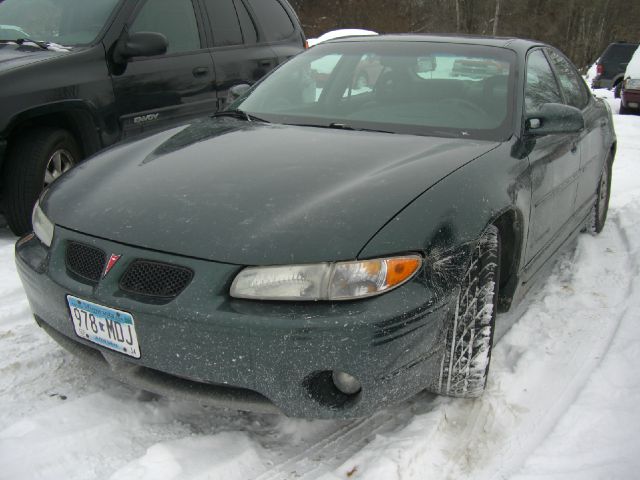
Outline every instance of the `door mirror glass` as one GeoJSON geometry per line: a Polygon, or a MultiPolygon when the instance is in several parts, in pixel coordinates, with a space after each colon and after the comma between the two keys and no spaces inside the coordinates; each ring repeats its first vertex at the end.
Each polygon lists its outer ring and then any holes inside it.
{"type": "Polygon", "coordinates": [[[168,47],[168,43],[166,37],[160,33],[150,32],[141,32],[137,33],[133,33],[119,41],[114,51],[114,61],[117,63],[123,63],[133,57],[145,57],[159,55],[166,53],[168,47]]]}
{"type": "Polygon", "coordinates": [[[554,103],[546,103],[541,106],[538,111],[526,114],[526,130],[528,134],[538,136],[551,134],[574,133],[580,132],[584,127],[584,118],[581,111],[574,107],[562,104],[554,103]]]}

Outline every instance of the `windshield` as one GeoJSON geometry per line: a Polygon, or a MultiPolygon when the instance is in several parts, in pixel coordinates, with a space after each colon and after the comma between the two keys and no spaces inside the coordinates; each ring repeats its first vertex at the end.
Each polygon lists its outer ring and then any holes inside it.
{"type": "Polygon", "coordinates": [[[423,42],[373,41],[336,43],[317,46],[291,60],[268,77],[234,107],[271,122],[341,128],[382,130],[388,132],[498,140],[509,138],[512,127],[513,85],[515,53],[506,49],[482,46],[423,42]]]}
{"type": "Polygon", "coordinates": [[[119,0],[5,0],[0,2],[0,41],[10,41],[20,39],[48,42],[66,46],[73,46],[91,43],[98,35],[119,0]]]}

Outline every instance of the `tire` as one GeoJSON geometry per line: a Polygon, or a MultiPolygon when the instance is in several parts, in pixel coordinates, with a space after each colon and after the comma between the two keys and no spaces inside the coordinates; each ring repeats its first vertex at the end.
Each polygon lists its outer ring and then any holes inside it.
{"type": "Polygon", "coordinates": [[[604,228],[607,216],[610,196],[612,165],[611,157],[610,155],[601,174],[596,193],[597,194],[595,203],[591,211],[589,229],[592,234],[595,235],[599,234],[604,228]]]}
{"type": "Polygon", "coordinates": [[[619,98],[621,97],[621,93],[622,83],[621,81],[614,85],[614,98],[619,98]]]}
{"type": "Polygon", "coordinates": [[[469,266],[460,287],[460,291],[446,333],[445,348],[441,359],[440,372],[435,389],[437,393],[449,396],[471,398],[480,396],[485,388],[490,362],[497,306],[500,264],[500,236],[497,227],[491,225],[483,232],[472,253],[469,266]]]}
{"type": "Polygon", "coordinates": [[[60,175],[74,166],[80,159],[80,150],[77,143],[71,134],[64,130],[50,127],[42,127],[24,133],[11,141],[3,172],[3,193],[4,211],[7,222],[13,233],[17,235],[22,235],[32,230],[31,219],[32,210],[42,190],[52,182],[60,175]]]}

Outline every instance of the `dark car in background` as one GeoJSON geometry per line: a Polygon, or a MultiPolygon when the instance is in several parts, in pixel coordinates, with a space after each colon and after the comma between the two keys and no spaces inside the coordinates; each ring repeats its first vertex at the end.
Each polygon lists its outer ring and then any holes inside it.
{"type": "Polygon", "coordinates": [[[615,88],[615,97],[619,99],[622,82],[627,65],[635,51],[638,47],[638,43],[614,42],[607,47],[598,60],[596,64],[596,75],[592,81],[592,88],[604,88],[608,89],[615,88]]]}
{"type": "Polygon", "coordinates": [[[616,140],[609,105],[593,96],[574,66],[556,49],[533,41],[476,37],[397,35],[353,38],[323,43],[285,63],[220,114],[117,146],[73,169],[43,193],[34,212],[34,233],[16,242],[16,264],[36,320],[53,338],[95,368],[146,390],[239,409],[283,412],[290,416],[334,418],[364,416],[424,390],[460,397],[481,396],[486,384],[493,342],[513,321],[496,314],[513,310],[581,230],[602,231],[606,219],[616,140]],[[454,77],[451,66],[460,58],[496,67],[494,76],[454,77]],[[373,60],[380,69],[371,88],[352,88],[358,76],[373,60]],[[313,71],[324,73],[321,84],[314,80],[313,71]]]}
{"type": "Polygon", "coordinates": [[[88,156],[124,138],[150,130],[160,129],[196,116],[215,112],[227,104],[230,88],[238,84],[252,84],[276,66],[304,49],[305,39],[296,15],[286,0],[5,0],[0,2],[0,169],[2,173],[0,193],[4,212],[10,227],[18,235],[31,229],[31,211],[40,192],[61,174],[88,156]]]}

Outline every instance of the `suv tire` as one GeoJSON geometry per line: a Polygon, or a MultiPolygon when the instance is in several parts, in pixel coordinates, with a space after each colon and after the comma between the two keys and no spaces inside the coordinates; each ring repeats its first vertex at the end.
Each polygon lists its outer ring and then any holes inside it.
{"type": "Polygon", "coordinates": [[[77,164],[81,157],[80,148],[71,134],[65,130],[51,127],[37,127],[21,134],[11,141],[3,173],[3,196],[5,217],[10,228],[16,235],[23,235],[31,230],[31,218],[32,210],[42,190],[62,174],[77,164]]]}

